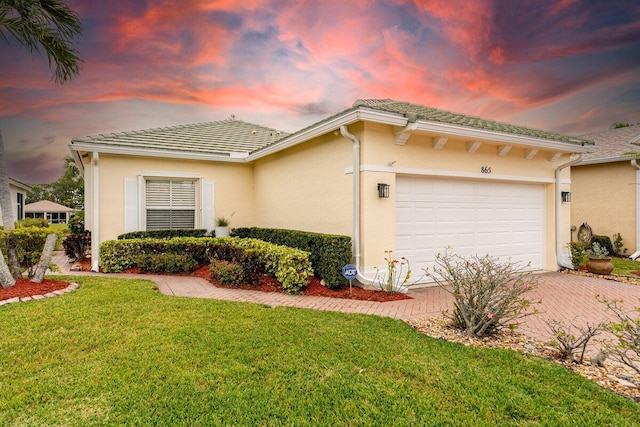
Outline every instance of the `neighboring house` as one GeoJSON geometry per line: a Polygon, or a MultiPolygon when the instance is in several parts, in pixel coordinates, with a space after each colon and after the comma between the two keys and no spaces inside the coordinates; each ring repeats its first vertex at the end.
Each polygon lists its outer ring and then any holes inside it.
{"type": "Polygon", "coordinates": [[[369,283],[377,268],[386,270],[385,251],[393,251],[393,258],[408,257],[416,278],[422,267],[432,266],[436,255],[450,246],[460,255],[489,254],[514,261],[530,262],[532,270],[556,270],[570,239],[570,204],[561,202],[561,191],[569,191],[569,161],[572,154],[593,152],[593,143],[589,140],[453,113],[404,102],[371,99],[358,101],[350,108],[292,134],[257,125],[232,120],[111,134],[72,139],[70,149],[85,179],[86,227],[93,232],[93,269],[97,268],[98,244],[128,231],[175,227],[213,228],[216,216],[230,219],[232,227],[252,226],[283,228],[348,235],[354,238],[354,260],[360,272],[359,281],[369,283]]]}
{"type": "Polygon", "coordinates": [[[640,248],[640,166],[633,157],[627,154],[633,152],[640,153],[640,126],[631,126],[584,135],[584,138],[592,139],[598,148],[598,152],[585,154],[580,162],[572,167],[571,182],[571,223],[578,228],[585,222],[591,227],[593,234],[609,236],[613,240],[613,234],[620,233],[629,256],[640,248]]]}
{"type": "MultiPolygon", "coordinates": [[[[13,207],[13,213],[15,222],[16,221],[25,219],[25,207],[26,193],[31,190],[31,186],[28,185],[9,177],[9,183],[10,191],[13,207]]],[[[0,214],[0,226],[4,225],[3,224],[2,217],[0,214]]]]}
{"type": "Polygon", "coordinates": [[[48,200],[44,200],[28,204],[25,207],[25,212],[26,218],[45,218],[52,224],[63,223],[67,223],[76,211],[74,209],[48,200]]]}

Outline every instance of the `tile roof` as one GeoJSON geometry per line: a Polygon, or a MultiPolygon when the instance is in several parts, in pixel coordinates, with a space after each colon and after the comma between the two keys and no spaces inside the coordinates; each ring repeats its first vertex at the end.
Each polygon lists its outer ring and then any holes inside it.
{"type": "Polygon", "coordinates": [[[228,155],[232,153],[248,153],[268,145],[289,135],[288,133],[238,120],[224,120],[219,121],[191,124],[127,132],[104,134],[73,139],[71,143],[89,143],[113,146],[138,148],[223,155],[228,155]]]}
{"type": "Polygon", "coordinates": [[[563,142],[580,145],[593,145],[593,141],[588,139],[560,134],[511,124],[499,122],[487,119],[475,117],[415,104],[387,99],[359,99],[353,104],[355,108],[360,106],[393,113],[401,114],[408,118],[410,121],[421,120],[451,124],[471,128],[544,139],[563,142]]]}
{"type": "Polygon", "coordinates": [[[613,161],[628,159],[632,158],[624,155],[625,153],[634,152],[640,152],[640,125],[631,126],[592,133],[582,136],[593,140],[598,148],[598,152],[584,154],[583,161],[590,161],[602,159],[610,159],[613,161]]]}

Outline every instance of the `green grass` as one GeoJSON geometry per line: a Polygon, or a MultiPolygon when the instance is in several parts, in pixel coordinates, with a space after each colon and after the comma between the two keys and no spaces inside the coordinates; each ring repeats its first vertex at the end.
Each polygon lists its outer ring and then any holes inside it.
{"type": "Polygon", "coordinates": [[[612,257],[612,262],[614,266],[613,274],[615,274],[639,277],[632,274],[631,271],[640,271],[640,261],[633,260],[628,258],[612,257]]]}
{"type": "Polygon", "coordinates": [[[289,308],[271,308],[262,305],[162,296],[149,281],[88,277],[73,277],[82,287],[73,293],[44,301],[14,304],[0,307],[0,425],[56,425],[75,426],[98,425],[314,425],[384,425],[405,426],[428,425],[457,426],[510,425],[625,426],[640,423],[640,406],[550,362],[504,350],[477,349],[427,338],[400,321],[363,315],[354,315],[289,308]]]}

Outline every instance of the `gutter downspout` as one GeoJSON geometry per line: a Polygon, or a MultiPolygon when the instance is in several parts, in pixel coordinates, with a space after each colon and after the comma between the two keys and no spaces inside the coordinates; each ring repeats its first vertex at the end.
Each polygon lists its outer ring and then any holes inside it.
{"type": "MultiPolygon", "coordinates": [[[[632,159],[631,164],[636,170],[636,212],[635,214],[636,218],[635,223],[636,221],[636,254],[640,249],[640,166],[637,161],[637,159],[632,159]]],[[[632,259],[638,258],[637,257],[632,259]]]]}
{"type": "Polygon", "coordinates": [[[556,218],[556,261],[559,267],[570,269],[575,268],[571,265],[565,264],[562,258],[562,212],[561,183],[561,174],[562,170],[576,164],[582,160],[583,155],[581,152],[578,157],[556,168],[555,175],[555,192],[556,210],[555,208],[556,218]]]}
{"type": "Polygon", "coordinates": [[[99,217],[99,156],[98,152],[92,152],[93,175],[92,178],[93,189],[92,194],[93,198],[92,203],[93,214],[92,221],[92,243],[91,247],[92,259],[92,266],[91,271],[95,272],[99,272],[99,230],[100,226],[99,217]]]}
{"type": "Polygon", "coordinates": [[[348,132],[346,125],[340,125],[340,132],[342,136],[352,141],[353,145],[353,231],[354,253],[354,262],[356,267],[357,273],[356,279],[361,283],[367,285],[372,285],[374,280],[366,277],[361,274],[360,263],[361,254],[360,253],[360,170],[360,141],[356,136],[348,132]]]}

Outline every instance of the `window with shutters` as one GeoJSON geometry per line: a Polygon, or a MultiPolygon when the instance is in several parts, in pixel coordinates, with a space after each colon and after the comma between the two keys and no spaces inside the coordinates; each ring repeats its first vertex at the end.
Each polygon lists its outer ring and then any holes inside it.
{"type": "Polygon", "coordinates": [[[196,181],[192,180],[147,179],[145,185],[146,230],[163,229],[194,229],[196,226],[195,216],[196,208],[196,181]]]}

